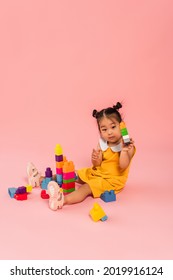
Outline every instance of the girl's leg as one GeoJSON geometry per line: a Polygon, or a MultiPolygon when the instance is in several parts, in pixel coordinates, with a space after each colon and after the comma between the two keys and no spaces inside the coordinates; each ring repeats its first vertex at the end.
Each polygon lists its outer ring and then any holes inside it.
{"type": "Polygon", "coordinates": [[[81,202],[88,196],[92,194],[91,190],[88,184],[84,183],[86,184],[81,185],[78,189],[69,194],[65,196],[64,197],[64,205],[67,204],[73,204],[81,202]]]}

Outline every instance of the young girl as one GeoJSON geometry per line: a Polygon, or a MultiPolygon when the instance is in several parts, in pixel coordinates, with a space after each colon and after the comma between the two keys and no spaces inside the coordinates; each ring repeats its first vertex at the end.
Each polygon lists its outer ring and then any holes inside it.
{"type": "Polygon", "coordinates": [[[62,190],[55,181],[51,181],[48,185],[48,192],[50,196],[49,202],[49,206],[52,210],[56,210],[64,205],[68,204],[72,204],[82,202],[86,197],[91,196],[95,198],[99,197],[103,192],[112,190],[116,193],[120,192],[124,187],[128,177],[129,169],[132,158],[135,152],[134,141],[131,139],[128,145],[124,144],[122,138],[120,128],[120,124],[122,120],[119,110],[122,106],[121,103],[118,102],[115,106],[104,109],[100,111],[93,110],[93,117],[95,117],[97,121],[98,127],[100,133],[100,137],[97,149],[93,149],[91,157],[92,166],[88,168],[84,168],[77,171],[78,178],[76,182],[82,185],[73,192],[65,196],[63,196],[62,190]]]}

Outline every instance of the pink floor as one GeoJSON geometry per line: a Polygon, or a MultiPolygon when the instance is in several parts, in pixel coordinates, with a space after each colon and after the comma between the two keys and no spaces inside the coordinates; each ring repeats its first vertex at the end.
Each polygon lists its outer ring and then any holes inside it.
{"type": "Polygon", "coordinates": [[[155,155],[150,155],[150,162],[147,161],[147,155],[140,155],[140,150],[134,161],[128,183],[124,191],[117,195],[117,202],[106,203],[99,199],[88,198],[81,204],[70,206],[66,206],[61,210],[54,212],[48,209],[47,201],[40,199],[40,189],[34,189],[29,196],[27,201],[17,201],[9,197],[7,190],[11,185],[13,179],[13,186],[17,185],[20,180],[23,184],[27,181],[24,172],[24,157],[18,159],[21,164],[21,175],[20,172],[20,163],[17,169],[18,174],[13,170],[8,180],[4,178],[8,175],[3,173],[1,182],[0,211],[1,220],[0,259],[173,259],[173,245],[172,241],[173,231],[173,218],[172,220],[173,206],[172,200],[173,194],[173,190],[170,176],[166,175],[172,172],[166,166],[166,162],[170,160],[169,155],[163,154],[158,157],[155,155]],[[89,216],[89,212],[95,200],[103,207],[109,219],[104,222],[93,222],[89,216]],[[155,166],[153,169],[153,163],[155,159],[155,166]],[[161,162],[158,158],[162,158],[161,162]]]}

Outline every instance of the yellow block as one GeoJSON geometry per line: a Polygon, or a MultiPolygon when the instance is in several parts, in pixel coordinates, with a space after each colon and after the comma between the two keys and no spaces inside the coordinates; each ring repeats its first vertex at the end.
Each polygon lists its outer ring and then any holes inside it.
{"type": "Polygon", "coordinates": [[[103,209],[102,208],[98,203],[94,203],[93,207],[90,211],[90,213],[89,211],[91,217],[94,221],[98,221],[105,216],[106,216],[106,215],[103,209]]]}
{"type": "Polygon", "coordinates": [[[57,155],[58,156],[63,154],[63,152],[62,148],[60,144],[56,144],[55,151],[55,155],[57,155]]]}
{"type": "Polygon", "coordinates": [[[28,193],[32,191],[32,186],[30,185],[26,185],[26,192],[28,193]]]}

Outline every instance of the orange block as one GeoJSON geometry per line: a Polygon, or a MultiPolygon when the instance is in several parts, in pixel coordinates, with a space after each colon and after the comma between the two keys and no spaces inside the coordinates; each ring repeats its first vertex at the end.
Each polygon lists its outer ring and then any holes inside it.
{"type": "Polygon", "coordinates": [[[56,162],[56,168],[63,168],[64,162],[62,161],[60,162],[56,162]]]}
{"type": "Polygon", "coordinates": [[[73,172],[75,170],[74,163],[71,161],[66,161],[68,162],[64,162],[63,169],[63,173],[73,172]]]}
{"type": "Polygon", "coordinates": [[[126,126],[125,122],[122,121],[120,124],[120,129],[126,128],[126,126]]]}

